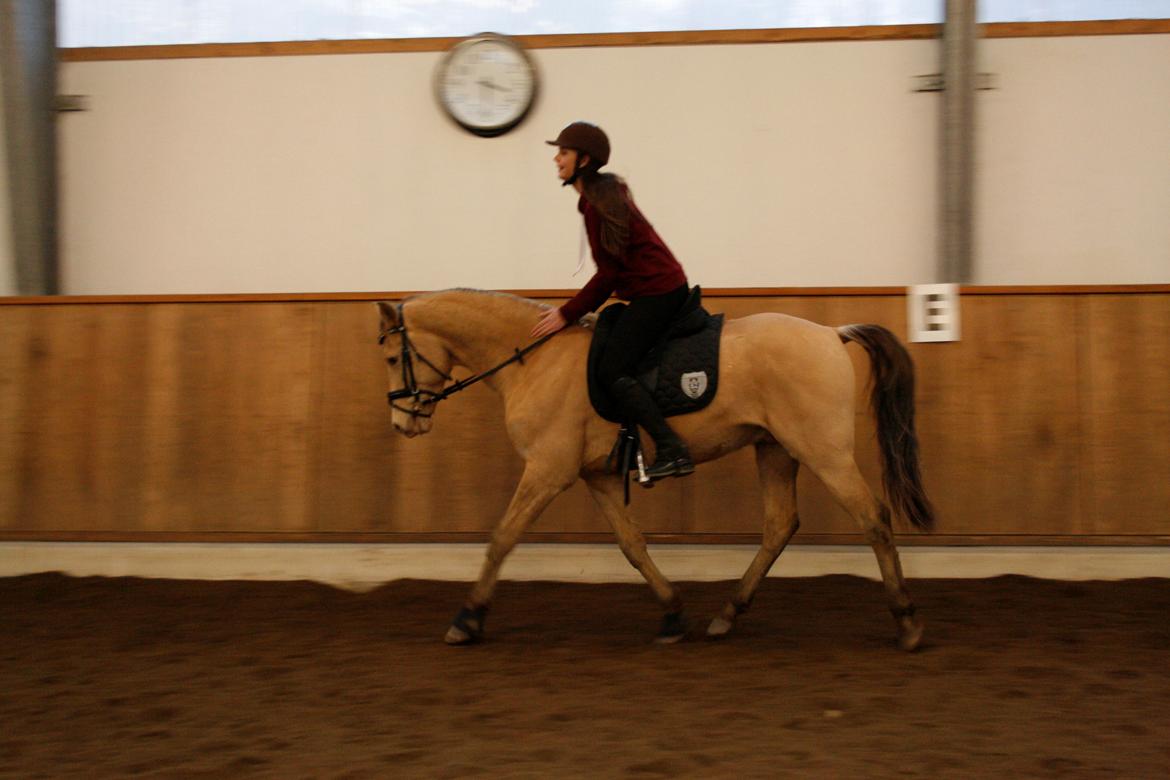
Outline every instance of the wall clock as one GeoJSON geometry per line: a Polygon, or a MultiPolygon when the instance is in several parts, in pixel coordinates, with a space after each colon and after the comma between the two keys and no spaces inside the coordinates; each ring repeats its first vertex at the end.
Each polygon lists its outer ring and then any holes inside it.
{"type": "Polygon", "coordinates": [[[538,89],[538,76],[532,60],[522,46],[512,38],[494,33],[481,33],[463,40],[450,49],[441,60],[435,75],[435,93],[440,106],[459,125],[470,132],[483,137],[498,136],[516,127],[527,115],[534,104],[538,89]]]}

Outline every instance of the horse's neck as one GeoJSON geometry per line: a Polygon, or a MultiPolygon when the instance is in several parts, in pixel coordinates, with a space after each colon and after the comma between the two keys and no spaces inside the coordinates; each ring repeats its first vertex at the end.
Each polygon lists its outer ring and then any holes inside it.
{"type": "MultiPolygon", "coordinates": [[[[407,309],[408,327],[413,322],[442,339],[457,364],[475,373],[490,370],[515,354],[515,350],[532,342],[529,334],[541,311],[522,300],[513,300],[484,293],[459,291],[418,298],[407,309]]],[[[491,383],[503,392],[509,383],[505,372],[493,377],[491,383]]]]}

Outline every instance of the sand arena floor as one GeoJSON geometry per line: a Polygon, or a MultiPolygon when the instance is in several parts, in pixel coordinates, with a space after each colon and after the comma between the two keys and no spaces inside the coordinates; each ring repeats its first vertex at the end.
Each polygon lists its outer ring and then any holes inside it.
{"type": "Polygon", "coordinates": [[[649,644],[660,616],[645,586],[504,582],[488,618],[488,641],[473,648],[447,648],[440,640],[468,586],[456,583],[400,581],[360,595],[309,583],[203,582],[34,576],[0,579],[0,777],[594,777],[1170,777],[1170,579],[1067,583],[1008,577],[985,580],[920,580],[909,583],[927,625],[926,646],[914,655],[898,652],[880,584],[857,578],[769,579],[729,639],[708,642],[698,635],[730,591],[731,583],[683,583],[697,637],[673,647],[649,644]]]}

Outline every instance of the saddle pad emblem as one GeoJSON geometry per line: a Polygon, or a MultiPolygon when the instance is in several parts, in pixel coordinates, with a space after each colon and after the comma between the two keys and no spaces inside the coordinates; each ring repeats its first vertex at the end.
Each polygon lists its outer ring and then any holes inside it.
{"type": "Polygon", "coordinates": [[[705,371],[700,371],[696,372],[686,372],[681,375],[681,389],[686,396],[692,399],[698,399],[703,395],[707,388],[708,384],[708,378],[705,371]]]}

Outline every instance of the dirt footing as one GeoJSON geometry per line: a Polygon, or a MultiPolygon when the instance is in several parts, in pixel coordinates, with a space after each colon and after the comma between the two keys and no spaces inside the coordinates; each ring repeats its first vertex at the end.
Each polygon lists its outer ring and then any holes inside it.
{"type": "Polygon", "coordinates": [[[898,651],[881,584],[857,578],[769,579],[729,637],[715,642],[701,638],[704,627],[730,593],[731,583],[683,583],[694,637],[674,646],[651,645],[660,615],[645,586],[504,582],[498,591],[484,644],[450,648],[440,641],[468,585],[404,580],[361,595],[309,583],[202,582],[36,576],[0,579],[0,777],[649,777],[1170,777],[1170,580],[1068,583],[1009,577],[981,580],[927,580],[910,583],[927,630],[924,647],[913,655],[898,651]]]}

